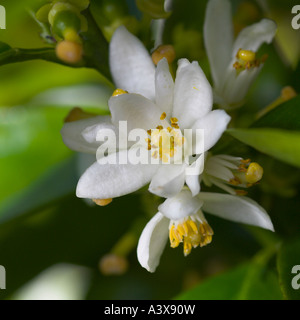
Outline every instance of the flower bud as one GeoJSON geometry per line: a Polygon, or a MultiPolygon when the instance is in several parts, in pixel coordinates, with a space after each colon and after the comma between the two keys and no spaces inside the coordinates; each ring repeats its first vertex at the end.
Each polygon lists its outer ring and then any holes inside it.
{"type": "Polygon", "coordinates": [[[82,59],[83,54],[83,50],[82,45],[76,42],[66,41],[68,40],[64,40],[60,42],[59,42],[56,47],[56,54],[58,58],[64,62],[71,64],[75,64],[80,62],[82,59]]]}

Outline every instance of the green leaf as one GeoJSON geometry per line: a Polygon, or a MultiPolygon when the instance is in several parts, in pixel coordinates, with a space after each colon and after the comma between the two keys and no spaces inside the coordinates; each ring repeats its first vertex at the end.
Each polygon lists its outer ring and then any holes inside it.
{"type": "Polygon", "coordinates": [[[251,129],[232,129],[226,130],[230,135],[242,142],[252,147],[261,152],[271,156],[282,161],[295,166],[300,167],[300,132],[296,131],[292,131],[279,129],[265,128],[255,128],[251,129]]]}
{"type": "MultiPolygon", "coordinates": [[[[292,284],[293,278],[298,275],[292,273],[292,268],[297,265],[300,265],[299,255],[300,251],[300,238],[293,241],[288,241],[283,243],[279,251],[277,258],[277,264],[280,282],[281,288],[285,298],[295,300],[300,300],[300,288],[297,289],[293,288],[292,284]]],[[[294,279],[294,282],[300,284],[300,279],[294,279]]],[[[298,273],[299,276],[299,270],[298,273]]]]}
{"type": "Polygon", "coordinates": [[[263,300],[281,300],[282,296],[280,290],[278,280],[274,271],[268,267],[268,262],[274,253],[274,248],[260,252],[252,261],[247,264],[244,264],[234,269],[206,280],[196,287],[178,296],[177,299],[192,300],[263,300]]]}
{"type": "Polygon", "coordinates": [[[0,191],[0,210],[11,202],[15,202],[15,195],[20,193],[29,186],[52,166],[69,157],[71,151],[63,144],[60,132],[64,118],[68,112],[68,109],[62,108],[41,108],[15,107],[13,108],[0,108],[0,164],[1,170],[0,191]]]}
{"type": "Polygon", "coordinates": [[[298,96],[278,106],[263,116],[253,123],[251,127],[254,128],[264,127],[281,129],[294,130],[300,130],[300,96],[298,96]]]}
{"type": "Polygon", "coordinates": [[[53,204],[63,197],[75,192],[77,181],[79,177],[79,173],[77,171],[77,157],[72,157],[48,170],[47,173],[30,186],[24,191],[17,195],[15,195],[13,201],[9,202],[7,206],[0,208],[0,224],[14,218],[44,207],[49,204],[53,204]]]}

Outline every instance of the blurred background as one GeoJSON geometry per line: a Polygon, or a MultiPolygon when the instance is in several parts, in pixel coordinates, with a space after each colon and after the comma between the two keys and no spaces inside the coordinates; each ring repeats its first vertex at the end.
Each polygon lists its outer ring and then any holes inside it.
{"type": "MultiPolygon", "coordinates": [[[[262,182],[250,190],[249,196],[262,205],[270,215],[275,228],[275,233],[233,223],[207,215],[208,220],[215,233],[212,243],[207,247],[196,249],[185,259],[181,249],[166,248],[157,271],[152,275],[139,265],[136,255],[136,245],[141,231],[151,216],[157,212],[157,206],[162,201],[144,190],[116,199],[108,207],[93,206],[75,196],[76,184],[88,159],[71,151],[63,144],[60,132],[68,112],[75,107],[101,114],[108,114],[107,101],[114,89],[113,84],[94,68],[76,68],[39,59],[6,64],[4,47],[31,49],[49,47],[40,36],[41,30],[29,12],[36,11],[45,1],[27,1],[3,0],[0,4],[6,8],[6,29],[0,29],[0,264],[6,268],[6,290],[0,290],[0,299],[254,299],[300,299],[300,292],[291,288],[291,265],[300,264],[300,199],[299,195],[300,175],[299,168],[274,158],[236,141],[226,135],[216,149],[222,151],[222,144],[226,143],[226,153],[251,159],[264,167],[265,173],[262,182]]],[[[292,8],[298,1],[286,0],[233,0],[235,32],[265,17],[274,19],[278,25],[278,33],[273,44],[261,46],[260,53],[267,53],[269,57],[262,71],[249,92],[246,105],[234,113],[237,127],[247,127],[255,121],[258,113],[280,97],[282,88],[290,86],[300,93],[300,31],[291,28],[292,8]]],[[[178,58],[185,57],[191,60],[197,60],[210,80],[209,66],[203,44],[203,20],[207,1],[191,0],[174,0],[173,8],[166,21],[163,43],[173,44],[178,58]]],[[[143,41],[150,51],[154,44],[149,33],[150,20],[157,17],[157,13],[146,1],[122,0],[92,0],[90,10],[108,42],[114,30],[123,23],[143,41]]],[[[300,130],[300,99],[296,98],[288,102],[296,112],[288,116],[294,120],[292,128],[287,121],[281,124],[283,129],[300,130]]]]}

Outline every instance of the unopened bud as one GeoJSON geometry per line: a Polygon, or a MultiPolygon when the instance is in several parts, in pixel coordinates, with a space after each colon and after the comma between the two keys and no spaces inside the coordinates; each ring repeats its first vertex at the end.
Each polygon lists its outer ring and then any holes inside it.
{"type": "Polygon", "coordinates": [[[56,54],[58,58],[64,62],[71,64],[75,64],[80,62],[82,59],[83,54],[83,50],[82,45],[78,43],[65,40],[57,44],[56,49],[56,54]]]}
{"type": "Polygon", "coordinates": [[[164,58],[166,58],[169,64],[170,64],[175,60],[176,56],[174,48],[172,45],[160,45],[152,54],[152,59],[155,65],[157,65],[160,60],[164,58]]]}
{"type": "Polygon", "coordinates": [[[123,275],[128,269],[128,262],[126,258],[113,254],[107,254],[100,259],[99,264],[99,268],[102,274],[107,275],[105,276],[114,275],[123,275]]]}
{"type": "Polygon", "coordinates": [[[94,203],[98,205],[99,206],[106,206],[111,203],[113,199],[92,199],[94,203]]]}

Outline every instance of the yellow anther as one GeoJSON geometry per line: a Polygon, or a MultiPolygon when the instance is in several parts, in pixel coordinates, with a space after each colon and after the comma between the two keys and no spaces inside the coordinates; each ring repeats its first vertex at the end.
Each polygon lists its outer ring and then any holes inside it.
{"type": "Polygon", "coordinates": [[[92,199],[94,203],[98,205],[99,206],[105,206],[111,203],[113,199],[92,199]]]}
{"type": "Polygon", "coordinates": [[[229,180],[229,183],[235,186],[237,186],[243,183],[236,177],[234,177],[234,178],[229,180]]]}
{"type": "Polygon", "coordinates": [[[184,241],[183,248],[184,254],[185,256],[189,255],[192,249],[192,245],[191,241],[185,238],[184,241]]]}
{"type": "Polygon", "coordinates": [[[261,180],[261,179],[263,175],[263,169],[258,163],[252,162],[249,166],[245,175],[246,179],[246,180],[249,184],[253,184],[256,183],[261,180]]]}
{"type": "Polygon", "coordinates": [[[63,40],[56,45],[56,56],[61,60],[66,63],[70,64],[74,64],[78,63],[82,60],[83,52],[83,48],[81,44],[80,43],[64,40],[63,40]]]}
{"type": "Polygon", "coordinates": [[[152,136],[151,135],[152,130],[150,129],[148,130],[147,131],[148,135],[152,136]]]}
{"type": "Polygon", "coordinates": [[[70,122],[78,121],[79,120],[91,118],[97,116],[97,114],[88,113],[83,111],[81,108],[77,107],[74,107],[69,113],[64,120],[65,123],[70,122]]]}
{"type": "Polygon", "coordinates": [[[198,228],[196,223],[192,220],[188,220],[187,222],[190,227],[191,227],[192,231],[196,234],[198,234],[198,228]]]}
{"type": "Polygon", "coordinates": [[[124,94],[127,94],[128,92],[122,89],[119,88],[115,90],[112,95],[114,97],[124,94]]]}
{"type": "Polygon", "coordinates": [[[190,218],[187,220],[179,224],[175,227],[174,225],[170,228],[169,235],[171,247],[177,247],[181,241],[183,245],[184,256],[188,255],[191,251],[192,247],[195,248],[200,245],[201,247],[209,244],[212,240],[213,231],[206,221],[200,223],[199,221],[193,220],[190,218]]]}
{"type": "Polygon", "coordinates": [[[181,237],[183,236],[187,236],[188,232],[189,231],[186,231],[184,227],[185,223],[181,224],[180,223],[177,227],[177,230],[181,237]]]}
{"type": "Polygon", "coordinates": [[[243,164],[247,164],[251,162],[251,159],[243,159],[239,161],[243,164]]]}
{"type": "Polygon", "coordinates": [[[240,196],[244,196],[248,194],[248,192],[244,190],[235,190],[236,194],[236,195],[240,196]]]}
{"type": "Polygon", "coordinates": [[[246,62],[251,62],[255,61],[256,57],[256,53],[252,51],[248,50],[244,50],[240,49],[237,54],[237,58],[242,60],[246,62]]]}
{"type": "Polygon", "coordinates": [[[173,118],[170,118],[171,123],[178,123],[178,119],[175,117],[171,117],[173,118]]]}
{"type": "Polygon", "coordinates": [[[163,112],[161,115],[160,120],[164,120],[165,119],[167,115],[166,116],[166,112],[163,112]]]}
{"type": "Polygon", "coordinates": [[[156,129],[161,130],[163,129],[163,126],[159,125],[156,127],[156,129]]]}
{"type": "Polygon", "coordinates": [[[169,45],[160,45],[152,54],[152,59],[155,65],[157,65],[160,60],[164,58],[166,58],[169,64],[171,64],[175,59],[176,55],[173,46],[169,45]]]}
{"type": "Polygon", "coordinates": [[[179,125],[176,123],[171,123],[171,126],[176,129],[180,129],[179,125]]]}
{"type": "Polygon", "coordinates": [[[206,222],[204,222],[205,227],[206,231],[206,234],[212,236],[214,233],[212,229],[208,223],[206,222]]]}

